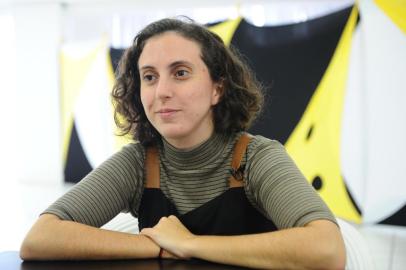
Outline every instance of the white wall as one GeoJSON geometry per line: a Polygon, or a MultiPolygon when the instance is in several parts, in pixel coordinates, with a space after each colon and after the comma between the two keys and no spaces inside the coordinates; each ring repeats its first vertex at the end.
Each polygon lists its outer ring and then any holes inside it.
{"type": "Polygon", "coordinates": [[[16,178],[23,182],[40,182],[44,183],[61,182],[62,178],[60,131],[59,88],[59,45],[61,41],[61,25],[60,21],[61,7],[57,2],[43,2],[32,4],[20,4],[12,6],[15,20],[16,46],[16,70],[17,74],[16,89],[16,127],[14,152],[17,153],[17,163],[18,168],[15,172],[16,178]]]}
{"type": "Polygon", "coordinates": [[[15,163],[15,154],[14,150],[16,129],[15,120],[16,111],[14,107],[15,101],[15,91],[16,85],[15,74],[15,42],[14,21],[11,12],[0,9],[0,40],[1,38],[0,47],[0,112],[0,169],[1,173],[0,178],[0,183],[8,182],[14,179],[15,163]]]}

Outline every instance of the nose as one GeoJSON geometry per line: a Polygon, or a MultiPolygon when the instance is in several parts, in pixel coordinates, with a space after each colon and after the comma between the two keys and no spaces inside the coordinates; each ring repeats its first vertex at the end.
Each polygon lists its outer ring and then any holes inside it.
{"type": "Polygon", "coordinates": [[[162,76],[160,77],[155,90],[156,98],[165,100],[166,99],[171,98],[173,95],[173,85],[171,82],[170,78],[169,78],[165,76],[162,76]]]}

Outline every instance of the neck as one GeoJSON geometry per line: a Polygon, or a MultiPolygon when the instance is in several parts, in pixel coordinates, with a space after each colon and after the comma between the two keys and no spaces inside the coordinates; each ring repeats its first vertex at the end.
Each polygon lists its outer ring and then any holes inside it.
{"type": "MultiPolygon", "coordinates": [[[[166,160],[171,163],[171,165],[181,170],[186,169],[200,168],[213,163],[224,155],[227,156],[228,146],[230,142],[235,140],[236,134],[227,134],[213,133],[213,135],[205,141],[200,144],[200,145],[186,149],[181,149],[176,147],[168,142],[167,140],[163,139],[162,149],[161,147],[162,158],[166,160]]],[[[229,149],[231,152],[232,148],[229,149]]]]}
{"type": "Polygon", "coordinates": [[[188,149],[194,148],[200,145],[206,141],[213,135],[214,131],[214,126],[212,120],[206,122],[208,123],[202,124],[196,129],[187,134],[188,135],[177,137],[165,137],[165,140],[171,145],[179,149],[187,150],[188,149]]]}
{"type": "Polygon", "coordinates": [[[213,133],[213,129],[212,131],[195,138],[189,139],[191,138],[165,138],[166,141],[171,145],[179,149],[183,149],[185,150],[194,148],[202,144],[208,140],[212,135],[213,133]]]}

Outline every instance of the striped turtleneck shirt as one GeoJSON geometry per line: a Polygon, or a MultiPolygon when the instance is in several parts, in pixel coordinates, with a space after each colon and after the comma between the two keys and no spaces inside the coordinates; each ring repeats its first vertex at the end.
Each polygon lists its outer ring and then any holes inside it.
{"type": "MultiPolygon", "coordinates": [[[[302,226],[311,221],[318,219],[327,219],[336,223],[334,216],[314,189],[308,183],[293,161],[279,142],[259,136],[253,136],[248,146],[247,151],[242,161],[242,166],[245,166],[244,179],[244,187],[247,198],[254,207],[268,218],[272,220],[279,229],[302,226]]],[[[69,191],[55,202],[43,212],[53,214],[64,220],[70,220],[98,227],[102,226],[121,212],[130,212],[137,217],[143,191],[145,168],[144,164],[145,150],[140,143],[131,143],[115,154],[90,173],[69,191]]],[[[231,135],[215,134],[203,143],[191,149],[177,149],[164,140],[159,148],[160,172],[160,184],[162,192],[176,207],[180,214],[185,214],[220,195],[228,189],[233,148],[241,133],[231,135]]]]}

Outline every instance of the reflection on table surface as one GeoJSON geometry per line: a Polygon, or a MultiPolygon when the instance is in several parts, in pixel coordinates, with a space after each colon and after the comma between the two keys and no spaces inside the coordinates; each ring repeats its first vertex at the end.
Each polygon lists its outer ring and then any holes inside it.
{"type": "Polygon", "coordinates": [[[149,270],[187,270],[191,269],[204,270],[230,270],[247,269],[247,268],[211,263],[206,261],[198,260],[167,260],[149,259],[127,260],[88,261],[40,261],[23,262],[20,258],[18,252],[14,251],[0,252],[0,269],[9,270],[55,270],[76,269],[74,270],[84,269],[96,269],[100,270],[109,269],[134,270],[138,269],[149,270]]]}

